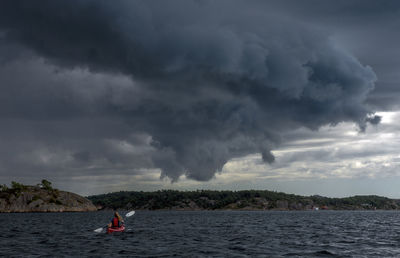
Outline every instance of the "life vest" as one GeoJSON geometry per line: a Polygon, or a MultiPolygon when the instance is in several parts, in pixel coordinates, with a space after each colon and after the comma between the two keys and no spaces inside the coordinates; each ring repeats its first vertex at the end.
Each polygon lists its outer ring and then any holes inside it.
{"type": "Polygon", "coordinates": [[[112,227],[119,227],[120,225],[118,218],[114,217],[112,220],[112,227]]]}

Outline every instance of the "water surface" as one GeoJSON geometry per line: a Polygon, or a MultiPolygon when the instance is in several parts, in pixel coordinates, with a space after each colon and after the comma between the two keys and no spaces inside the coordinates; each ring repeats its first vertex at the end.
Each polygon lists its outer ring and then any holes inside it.
{"type": "Polygon", "coordinates": [[[47,256],[51,257],[70,256],[102,256],[169,257],[174,256],[197,257],[303,257],[400,257],[400,212],[390,211],[289,211],[285,212],[271,211],[198,211],[192,212],[184,211],[137,211],[135,215],[126,220],[127,231],[123,233],[109,234],[92,232],[93,230],[106,224],[112,218],[112,212],[70,213],[50,213],[0,214],[2,229],[0,236],[0,256],[47,256]]]}

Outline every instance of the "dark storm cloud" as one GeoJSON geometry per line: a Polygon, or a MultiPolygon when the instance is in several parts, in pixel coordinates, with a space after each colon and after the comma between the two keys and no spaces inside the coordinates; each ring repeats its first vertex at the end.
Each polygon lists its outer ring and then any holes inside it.
{"type": "MultiPolygon", "coordinates": [[[[277,16],[273,10],[239,2],[234,6],[224,1],[83,1],[76,1],[1,1],[0,6],[0,26],[3,49],[13,45],[31,53],[32,62],[8,60],[2,66],[1,90],[10,97],[1,104],[3,117],[45,122],[56,121],[43,131],[34,126],[32,134],[38,133],[44,147],[38,154],[42,159],[37,170],[46,166],[55,169],[60,167],[77,166],[117,169],[161,167],[163,176],[176,180],[183,174],[198,180],[209,180],[230,159],[252,153],[261,153],[264,161],[271,162],[275,159],[270,151],[281,141],[281,133],[301,127],[316,129],[323,125],[353,120],[363,128],[367,122],[380,122],[364,104],[369,92],[374,88],[375,75],[371,68],[363,65],[354,57],[331,42],[327,33],[293,18],[277,16]],[[100,126],[89,125],[91,120],[100,121],[100,126]],[[66,123],[68,130],[56,123],[66,123]]],[[[33,155],[27,163],[32,163],[39,158],[33,155]]],[[[15,168],[21,160],[12,158],[15,168]]]]}
{"type": "Polygon", "coordinates": [[[398,47],[400,44],[400,37],[398,30],[400,23],[398,16],[400,12],[400,2],[395,0],[374,1],[356,0],[323,1],[313,0],[305,0],[300,3],[292,0],[285,0],[281,1],[269,1],[251,2],[260,5],[269,6],[273,5],[276,12],[292,16],[303,21],[329,30],[335,40],[343,45],[364,64],[369,65],[373,68],[378,78],[375,89],[371,92],[366,102],[380,110],[389,110],[398,109],[398,105],[400,82],[400,52],[398,47]]]}

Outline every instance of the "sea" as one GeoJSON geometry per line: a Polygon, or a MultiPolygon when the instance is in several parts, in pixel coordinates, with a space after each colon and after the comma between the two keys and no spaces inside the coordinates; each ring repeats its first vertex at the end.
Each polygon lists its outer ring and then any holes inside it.
{"type": "MultiPolygon", "coordinates": [[[[0,257],[180,257],[400,257],[400,212],[396,211],[136,211],[135,215],[126,219],[126,232],[109,234],[93,232],[94,230],[107,224],[113,216],[112,210],[82,213],[20,213],[0,214],[1,231],[0,236],[0,257]]],[[[128,211],[120,211],[122,216],[128,211]]]]}

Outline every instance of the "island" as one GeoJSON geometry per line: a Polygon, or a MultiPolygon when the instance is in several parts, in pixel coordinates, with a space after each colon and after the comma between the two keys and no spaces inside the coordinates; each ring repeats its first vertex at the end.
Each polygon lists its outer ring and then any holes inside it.
{"type": "Polygon", "coordinates": [[[264,190],[223,191],[202,190],[190,191],[160,190],[155,192],[127,191],[123,191],[105,194],[89,196],[88,198],[100,209],[169,210],[396,210],[400,209],[400,200],[373,195],[357,196],[342,198],[330,198],[317,195],[307,196],[303,196],[272,191],[264,190]]]}
{"type": "Polygon", "coordinates": [[[52,187],[50,182],[44,179],[41,183],[34,186],[25,185],[13,181],[10,188],[6,185],[2,185],[0,191],[0,212],[4,213],[15,212],[73,212],[96,211],[97,209],[90,200],[74,193],[59,190],[52,187]]]}

